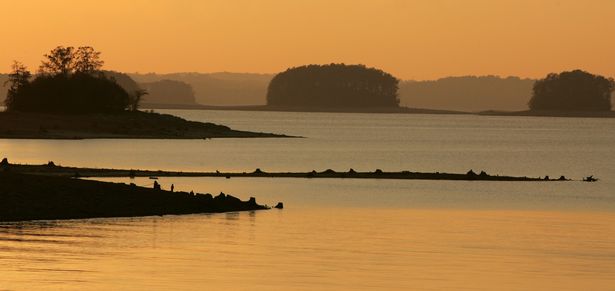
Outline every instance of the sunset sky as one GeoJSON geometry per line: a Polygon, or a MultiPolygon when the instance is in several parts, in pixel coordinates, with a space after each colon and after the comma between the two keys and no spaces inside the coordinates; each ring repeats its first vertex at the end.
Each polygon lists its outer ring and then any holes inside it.
{"type": "Polygon", "coordinates": [[[33,69],[37,67],[42,55],[57,45],[90,45],[103,52],[106,68],[128,72],[238,72],[275,73],[288,67],[311,63],[361,63],[388,71],[402,79],[431,79],[452,75],[515,75],[525,77],[540,77],[550,72],[579,68],[615,77],[615,0],[518,0],[514,1],[472,0],[463,1],[453,0],[306,0],[184,0],[26,1],[1,0],[0,23],[2,27],[2,44],[0,48],[0,71],[7,72],[12,60],[20,60],[33,69]]]}

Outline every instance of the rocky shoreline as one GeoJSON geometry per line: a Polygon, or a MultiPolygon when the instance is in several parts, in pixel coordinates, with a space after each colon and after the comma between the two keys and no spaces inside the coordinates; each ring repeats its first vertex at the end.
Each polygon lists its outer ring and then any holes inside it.
{"type": "Polygon", "coordinates": [[[269,209],[268,205],[258,205],[253,197],[247,202],[223,193],[216,196],[209,194],[198,194],[182,192],[174,192],[142,187],[120,183],[114,183],[59,177],[23,174],[7,171],[0,171],[0,222],[39,220],[73,219],[115,217],[125,217],[163,215],[171,215],[259,210],[269,209]]]}
{"type": "Polygon", "coordinates": [[[269,178],[308,178],[312,179],[321,178],[376,179],[434,180],[492,181],[569,181],[564,175],[553,179],[548,176],[540,177],[490,175],[483,171],[476,173],[471,170],[466,173],[446,173],[438,172],[432,173],[404,171],[388,172],[378,169],[371,172],[360,172],[352,169],[342,172],[329,169],[323,171],[295,172],[266,172],[259,169],[248,172],[189,172],[156,170],[158,171],[131,169],[113,169],[70,167],[56,165],[52,162],[45,165],[32,165],[10,164],[5,160],[0,165],[0,169],[18,173],[53,176],[94,178],[99,177],[209,177],[232,178],[246,177],[269,178]]]}

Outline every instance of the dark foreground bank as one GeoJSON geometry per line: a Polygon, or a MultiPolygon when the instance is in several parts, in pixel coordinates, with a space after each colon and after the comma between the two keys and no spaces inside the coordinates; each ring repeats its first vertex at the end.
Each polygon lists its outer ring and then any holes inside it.
{"type": "Polygon", "coordinates": [[[7,159],[0,162],[0,170],[27,174],[72,177],[214,177],[229,178],[238,177],[279,178],[340,178],[363,179],[396,179],[419,180],[455,180],[478,181],[565,181],[570,180],[564,176],[552,178],[548,177],[524,177],[497,175],[488,174],[483,171],[476,173],[471,170],[466,173],[443,173],[439,172],[431,173],[406,171],[392,172],[377,170],[370,172],[360,172],[352,170],[341,172],[330,169],[318,172],[314,170],[309,172],[266,172],[259,169],[249,172],[200,172],[159,171],[127,169],[112,169],[67,167],[55,165],[51,162],[46,165],[32,165],[10,164],[7,159]]]}
{"type": "Polygon", "coordinates": [[[265,137],[285,137],[285,135],[234,130],[223,125],[190,121],[172,115],[138,111],[132,112],[127,112],[108,114],[48,114],[30,113],[0,112],[0,138],[64,139],[111,138],[170,139],[236,138],[265,137]]]}
{"type": "Polygon", "coordinates": [[[31,175],[9,172],[0,172],[0,221],[15,221],[92,218],[105,217],[126,217],[160,215],[170,215],[254,210],[269,209],[256,203],[255,198],[245,202],[233,196],[222,194],[214,197],[210,194],[192,194],[184,192],[173,192],[140,187],[132,185],[84,180],[62,177],[31,175]]]}

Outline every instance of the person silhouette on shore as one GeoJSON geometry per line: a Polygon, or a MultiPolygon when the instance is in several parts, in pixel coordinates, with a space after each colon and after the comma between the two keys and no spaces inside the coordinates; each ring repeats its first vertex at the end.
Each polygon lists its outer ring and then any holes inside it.
{"type": "Polygon", "coordinates": [[[171,189],[170,187],[172,193],[173,191],[174,193],[174,184],[171,184],[171,189]]]}
{"type": "Polygon", "coordinates": [[[153,189],[158,190],[162,189],[161,188],[160,184],[156,181],[155,182],[154,180],[153,189]]]}

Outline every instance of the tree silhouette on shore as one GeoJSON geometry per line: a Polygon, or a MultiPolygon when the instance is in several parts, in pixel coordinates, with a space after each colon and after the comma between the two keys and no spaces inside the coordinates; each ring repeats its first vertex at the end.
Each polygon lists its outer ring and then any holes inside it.
{"type": "Polygon", "coordinates": [[[127,92],[112,78],[107,77],[101,70],[104,63],[100,58],[100,52],[95,51],[92,47],[81,47],[77,48],[58,46],[45,55],[36,76],[32,79],[32,74],[19,62],[14,63],[8,82],[10,85],[5,102],[8,111],[27,112],[80,114],[85,113],[107,113],[120,112],[130,108],[136,110],[139,98],[132,96],[138,93],[140,98],[143,92],[127,92]]]}
{"type": "Polygon", "coordinates": [[[607,78],[580,70],[566,72],[549,74],[546,78],[536,82],[533,88],[533,95],[529,103],[530,109],[536,111],[545,110],[568,111],[611,111],[611,95],[615,88],[615,81],[611,78],[607,78]]]}
{"type": "Polygon", "coordinates": [[[7,96],[5,100],[5,105],[9,108],[15,108],[16,98],[21,90],[28,86],[32,75],[25,65],[17,61],[14,61],[11,72],[8,76],[8,80],[2,85],[9,85],[7,96]]]}
{"type": "Polygon", "coordinates": [[[267,104],[273,106],[303,107],[312,108],[345,108],[382,107],[399,107],[399,100],[397,94],[399,80],[390,74],[378,69],[366,67],[362,65],[328,64],[330,65],[310,65],[292,68],[276,75],[270,82],[267,94],[267,104]]]}

